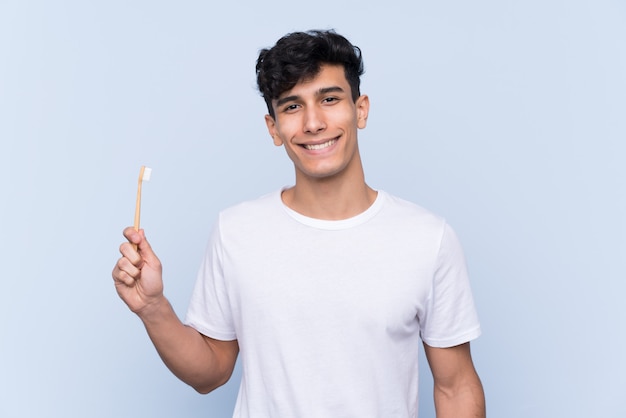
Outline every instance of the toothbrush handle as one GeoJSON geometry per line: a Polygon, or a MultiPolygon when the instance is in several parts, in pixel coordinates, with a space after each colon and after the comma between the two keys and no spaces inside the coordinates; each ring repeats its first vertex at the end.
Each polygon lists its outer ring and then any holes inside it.
{"type": "MultiPolygon", "coordinates": [[[[139,232],[140,224],[141,201],[141,197],[143,178],[144,174],[145,166],[141,166],[138,183],[136,202],[135,214],[134,219],[134,229],[139,232]]],[[[136,248],[136,244],[134,247],[136,248]]]]}
{"type": "Polygon", "coordinates": [[[136,200],[136,204],[134,222],[134,229],[138,232],[140,225],[140,218],[141,200],[141,196],[143,179],[145,168],[145,166],[141,166],[138,181],[137,195],[136,200]]]}

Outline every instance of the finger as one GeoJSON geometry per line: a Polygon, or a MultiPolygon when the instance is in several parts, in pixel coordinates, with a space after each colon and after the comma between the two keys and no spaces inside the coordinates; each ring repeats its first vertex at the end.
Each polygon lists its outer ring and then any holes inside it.
{"type": "Polygon", "coordinates": [[[145,262],[155,267],[161,263],[158,258],[154,252],[149,242],[145,236],[145,232],[142,228],[139,232],[141,239],[137,244],[138,244],[137,250],[145,262]]]}
{"type": "Polygon", "coordinates": [[[134,229],[134,227],[128,227],[123,230],[123,234],[126,239],[132,244],[133,244],[137,245],[140,241],[142,238],[139,232],[134,229]]]}
{"type": "Polygon", "coordinates": [[[117,285],[123,285],[127,287],[132,287],[136,285],[136,280],[132,277],[123,272],[121,272],[114,277],[116,286],[117,285]]]}
{"type": "Polygon", "coordinates": [[[118,260],[117,267],[119,271],[126,274],[131,277],[135,280],[139,279],[141,274],[141,268],[132,263],[127,257],[123,257],[118,260]]]}
{"type": "Polygon", "coordinates": [[[126,242],[121,244],[119,250],[123,257],[129,260],[132,264],[138,268],[141,268],[144,262],[143,258],[141,256],[138,252],[134,245],[128,242],[126,242]]]}
{"type": "Polygon", "coordinates": [[[135,275],[131,275],[127,272],[122,269],[118,263],[113,270],[112,276],[116,285],[122,284],[128,287],[133,287],[136,283],[135,275]]]}

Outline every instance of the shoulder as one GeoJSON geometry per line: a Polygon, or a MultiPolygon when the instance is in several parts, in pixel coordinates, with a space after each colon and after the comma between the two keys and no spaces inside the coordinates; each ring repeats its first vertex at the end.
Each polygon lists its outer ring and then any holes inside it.
{"type": "Polygon", "coordinates": [[[220,212],[220,216],[224,216],[229,217],[234,216],[234,217],[253,214],[260,210],[270,209],[273,210],[279,206],[281,190],[277,190],[252,199],[246,200],[224,209],[220,212]]]}
{"type": "Polygon", "coordinates": [[[277,190],[254,199],[244,201],[224,209],[219,213],[217,221],[218,228],[223,231],[258,229],[262,225],[274,224],[282,216],[284,211],[280,199],[281,190],[277,190]]]}
{"type": "Polygon", "coordinates": [[[389,220],[407,227],[416,227],[424,229],[443,231],[446,227],[446,220],[441,216],[415,203],[393,195],[383,191],[379,191],[384,199],[384,215],[389,220]]]}
{"type": "Polygon", "coordinates": [[[392,195],[388,193],[382,192],[385,200],[384,211],[384,218],[387,225],[394,226],[398,234],[406,234],[414,237],[421,242],[427,242],[438,247],[440,252],[446,253],[451,252],[456,254],[461,252],[460,248],[461,244],[454,228],[449,224],[445,218],[415,203],[392,195]]]}

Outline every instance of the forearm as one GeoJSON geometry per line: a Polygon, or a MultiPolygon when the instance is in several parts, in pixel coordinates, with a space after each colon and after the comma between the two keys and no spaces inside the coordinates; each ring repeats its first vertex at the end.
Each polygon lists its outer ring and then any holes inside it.
{"type": "Polygon", "coordinates": [[[455,388],[449,389],[435,386],[434,395],[437,418],[482,418],[486,417],[485,397],[482,385],[477,375],[474,378],[455,388]]]}
{"type": "Polygon", "coordinates": [[[168,368],[180,379],[202,393],[207,393],[225,383],[230,377],[235,359],[215,348],[209,340],[194,329],[185,325],[180,321],[167,299],[163,297],[147,309],[138,313],[159,355],[168,368]]]}

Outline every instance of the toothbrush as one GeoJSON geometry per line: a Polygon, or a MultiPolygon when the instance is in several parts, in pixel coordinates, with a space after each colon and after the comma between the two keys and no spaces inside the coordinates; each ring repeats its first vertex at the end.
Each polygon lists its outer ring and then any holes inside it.
{"type": "Polygon", "coordinates": [[[140,217],[141,201],[142,183],[145,181],[149,181],[151,175],[152,169],[141,165],[138,181],[138,187],[137,192],[135,213],[134,222],[134,229],[139,232],[140,224],[140,217]]]}

